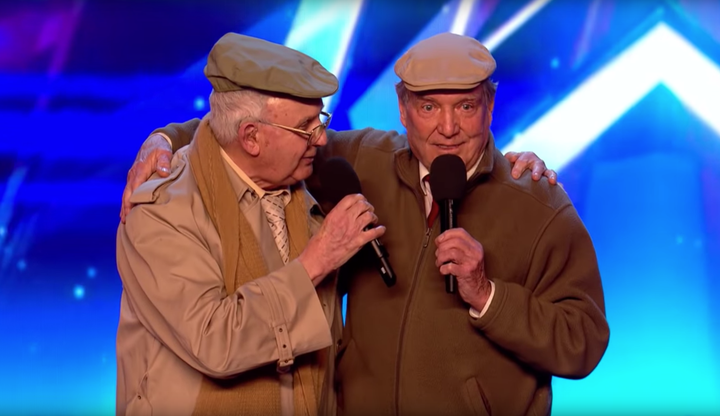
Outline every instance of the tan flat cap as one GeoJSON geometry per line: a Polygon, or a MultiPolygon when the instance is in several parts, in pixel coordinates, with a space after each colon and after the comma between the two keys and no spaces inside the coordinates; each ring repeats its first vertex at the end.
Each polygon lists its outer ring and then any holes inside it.
{"type": "Polygon", "coordinates": [[[301,98],[321,98],[334,94],[338,88],[338,79],[314,59],[300,52],[282,45],[256,38],[228,32],[212,47],[204,72],[216,92],[234,91],[248,88],[289,95],[301,98]]]}
{"type": "Polygon", "coordinates": [[[397,61],[394,68],[397,75],[404,83],[407,89],[411,91],[422,91],[442,89],[473,89],[494,72],[496,68],[496,62],[487,48],[474,38],[448,33],[442,33],[421,41],[412,47],[403,55],[397,61]]]}

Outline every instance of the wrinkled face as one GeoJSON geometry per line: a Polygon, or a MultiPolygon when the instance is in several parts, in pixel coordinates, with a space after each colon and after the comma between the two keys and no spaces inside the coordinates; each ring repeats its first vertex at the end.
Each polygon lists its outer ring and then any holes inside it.
{"type": "Polygon", "coordinates": [[[472,168],[478,160],[487,143],[492,111],[492,103],[485,105],[481,86],[471,90],[453,90],[431,91],[424,93],[411,93],[407,103],[399,102],[402,123],[407,130],[408,142],[413,153],[423,165],[429,168],[436,157],[443,154],[453,154],[461,157],[468,169],[472,168]]]}
{"type": "MultiPolygon", "coordinates": [[[[312,173],[313,160],[317,152],[317,148],[327,143],[326,132],[322,133],[313,145],[309,147],[307,137],[297,133],[269,124],[258,124],[258,140],[261,147],[259,157],[262,168],[262,177],[274,187],[279,187],[291,185],[308,178],[312,173]]],[[[322,108],[322,100],[299,101],[283,98],[269,98],[263,114],[264,121],[309,132],[320,124],[320,112],[322,108]]]]}

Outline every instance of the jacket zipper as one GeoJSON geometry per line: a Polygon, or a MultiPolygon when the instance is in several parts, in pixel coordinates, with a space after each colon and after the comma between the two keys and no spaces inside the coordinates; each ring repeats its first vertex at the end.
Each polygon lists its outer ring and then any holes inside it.
{"type": "Polygon", "coordinates": [[[426,230],[416,264],[413,271],[411,286],[408,295],[408,300],[403,311],[400,328],[401,330],[398,344],[396,368],[394,396],[395,402],[395,414],[400,415],[400,405],[399,396],[401,365],[401,354],[404,342],[405,326],[417,281],[420,267],[424,258],[425,250],[429,244],[429,241],[432,230],[429,226],[426,230]]]}

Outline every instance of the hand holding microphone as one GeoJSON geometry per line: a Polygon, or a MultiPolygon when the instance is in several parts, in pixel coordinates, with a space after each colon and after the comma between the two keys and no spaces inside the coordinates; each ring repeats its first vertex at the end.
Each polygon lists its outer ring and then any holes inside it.
{"type": "Polygon", "coordinates": [[[457,224],[457,212],[460,201],[464,195],[466,184],[466,172],[465,165],[460,157],[448,154],[437,157],[432,163],[430,177],[430,184],[433,197],[438,203],[440,208],[441,234],[436,240],[436,265],[445,277],[446,281],[446,292],[451,293],[458,291],[462,299],[480,311],[489,298],[491,291],[490,283],[486,276],[484,264],[484,250],[482,245],[457,224]]]}
{"type": "Polygon", "coordinates": [[[306,270],[313,283],[317,286],[329,273],[343,265],[363,247],[368,242],[381,236],[385,231],[385,227],[367,227],[377,221],[373,208],[361,194],[352,194],[342,199],[337,205],[326,217],[318,232],[310,238],[307,245],[298,258],[306,270]]]}
{"type": "MultiPolygon", "coordinates": [[[[466,177],[466,168],[462,159],[456,155],[446,154],[435,158],[431,165],[429,182],[434,201],[438,203],[440,209],[441,233],[442,233],[457,226],[457,209],[462,198],[464,196],[467,178],[466,177]]],[[[447,293],[455,293],[457,285],[456,276],[449,272],[445,277],[447,293]]]]}
{"type": "MultiPolygon", "coordinates": [[[[341,205],[339,205],[348,195],[361,194],[361,187],[359,179],[351,165],[343,158],[335,157],[327,160],[322,166],[319,172],[320,180],[323,192],[335,207],[331,212],[331,214],[341,205]]],[[[390,287],[394,285],[396,281],[396,277],[388,259],[389,255],[380,241],[376,237],[369,241],[371,247],[377,259],[377,267],[386,286],[390,287]]],[[[365,225],[364,231],[368,232],[374,229],[368,221],[365,225]]]]}

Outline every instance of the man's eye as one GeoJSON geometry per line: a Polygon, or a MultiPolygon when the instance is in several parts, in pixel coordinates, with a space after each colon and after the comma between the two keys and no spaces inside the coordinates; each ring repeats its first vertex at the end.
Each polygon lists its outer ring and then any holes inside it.
{"type": "Polygon", "coordinates": [[[462,109],[468,111],[473,109],[473,105],[468,103],[466,103],[462,105],[462,109]]]}
{"type": "Polygon", "coordinates": [[[433,105],[431,104],[424,104],[422,107],[423,110],[428,112],[432,110],[433,109],[433,105]]]}

